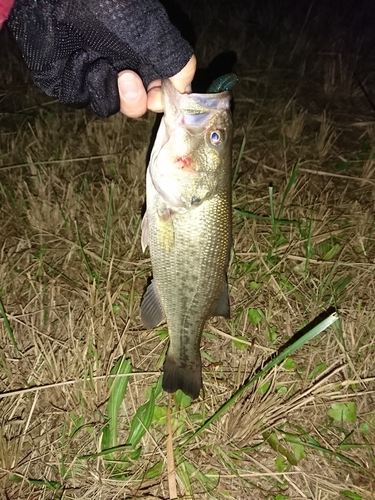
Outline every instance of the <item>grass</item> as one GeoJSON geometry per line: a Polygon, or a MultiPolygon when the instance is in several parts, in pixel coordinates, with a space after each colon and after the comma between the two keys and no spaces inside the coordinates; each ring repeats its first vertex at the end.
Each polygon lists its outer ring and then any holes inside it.
{"type": "Polygon", "coordinates": [[[14,55],[2,52],[0,164],[0,375],[0,490],[3,498],[83,499],[88,498],[188,498],[290,500],[370,499],[374,496],[375,430],[373,354],[374,350],[374,141],[373,110],[356,79],[370,91],[374,72],[366,56],[373,40],[363,25],[366,8],[350,11],[350,4],[332,3],[330,12],[318,5],[259,3],[238,4],[223,23],[224,0],[219,0],[197,10],[195,1],[183,6],[196,27],[198,59],[204,67],[221,51],[236,50],[239,81],[235,89],[233,168],[233,249],[229,277],[232,319],[213,319],[207,325],[202,342],[204,394],[194,402],[178,391],[173,397],[162,392],[160,372],[167,346],[167,330],[144,331],[139,318],[139,305],[150,271],[150,261],[141,252],[140,224],[145,192],[145,162],[155,116],[132,120],[119,115],[102,121],[84,111],[67,109],[25,82],[25,75],[14,55]],[[303,345],[290,344],[291,339],[330,307],[338,308],[340,319],[303,345]]]}

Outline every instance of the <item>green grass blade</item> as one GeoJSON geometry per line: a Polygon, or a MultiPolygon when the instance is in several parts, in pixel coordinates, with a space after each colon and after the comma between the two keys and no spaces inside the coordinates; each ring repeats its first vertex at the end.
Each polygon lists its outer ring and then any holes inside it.
{"type": "Polygon", "coordinates": [[[34,479],[28,479],[29,483],[34,485],[46,487],[55,492],[58,491],[61,486],[61,484],[55,481],[42,480],[34,479]]]}
{"type": "Polygon", "coordinates": [[[279,211],[276,219],[280,219],[282,215],[284,207],[285,202],[292,188],[296,181],[298,174],[298,165],[296,164],[293,168],[293,170],[291,176],[289,180],[286,188],[284,192],[279,211]]]}
{"type": "Polygon", "coordinates": [[[276,433],[272,432],[271,432],[267,434],[269,435],[264,434],[263,436],[265,440],[275,452],[280,454],[284,456],[288,461],[291,465],[297,465],[297,461],[295,457],[280,443],[276,435],[276,433]]]}
{"type": "Polygon", "coordinates": [[[358,468],[363,469],[363,467],[362,466],[351,459],[342,454],[324,447],[318,444],[313,443],[309,442],[306,442],[300,439],[292,439],[294,438],[289,436],[287,440],[290,443],[294,443],[301,444],[304,446],[329,455],[334,456],[347,463],[358,468]]]}
{"type": "Polygon", "coordinates": [[[128,451],[132,449],[130,445],[118,445],[120,446],[115,446],[111,448],[104,449],[100,452],[84,455],[77,457],[81,460],[86,460],[105,456],[110,455],[116,452],[128,451]]]}
{"type": "MultiPolygon", "coordinates": [[[[101,451],[118,446],[118,414],[126,393],[129,377],[122,376],[109,379],[108,386],[110,390],[110,396],[108,401],[107,410],[108,424],[104,427],[101,444],[101,451]]],[[[116,363],[111,371],[111,375],[129,375],[132,371],[132,366],[129,359],[126,359],[123,355],[116,363]]]]}
{"type": "Polygon", "coordinates": [[[75,288],[79,288],[82,286],[58,269],[45,260],[43,262],[46,267],[50,270],[54,277],[58,277],[62,279],[67,283],[73,287],[75,288]]]}
{"type": "Polygon", "coordinates": [[[259,379],[269,372],[272,368],[283,361],[287,357],[292,355],[299,348],[314,338],[331,325],[338,320],[338,313],[331,308],[323,314],[324,319],[320,320],[318,318],[298,332],[272,356],[262,369],[258,370],[255,375],[244,384],[232,397],[193,434],[177,449],[180,451],[194,439],[198,436],[232,406],[235,401],[253,384],[259,379]]]}
{"type": "Polygon", "coordinates": [[[273,199],[273,187],[271,184],[269,187],[269,195],[270,213],[271,223],[273,231],[274,236],[276,236],[277,232],[277,224],[275,220],[274,200],[273,199]]]}
{"type": "Polygon", "coordinates": [[[183,460],[178,466],[177,471],[178,477],[182,484],[184,488],[186,493],[191,497],[193,494],[191,479],[196,479],[191,477],[192,472],[193,472],[189,466],[190,464],[186,461],[188,460],[183,460]]]}
{"type": "Polygon", "coordinates": [[[341,498],[342,497],[351,500],[364,500],[360,495],[356,493],[349,490],[343,490],[339,492],[341,498]]]}
{"type": "Polygon", "coordinates": [[[239,153],[235,167],[232,179],[232,189],[233,189],[236,183],[238,175],[239,168],[242,158],[244,151],[244,150],[246,143],[246,134],[244,134],[241,145],[239,153]]]}
{"type": "Polygon", "coordinates": [[[314,252],[312,240],[312,226],[313,220],[311,217],[308,224],[308,228],[307,235],[305,248],[306,250],[306,256],[305,269],[307,270],[309,266],[309,260],[314,257],[314,252]]]}
{"type": "Polygon", "coordinates": [[[88,258],[84,249],[84,245],[80,235],[77,222],[75,220],[75,223],[78,239],[79,246],[84,262],[87,271],[89,275],[90,281],[90,283],[93,283],[94,281],[98,282],[97,277],[95,273],[92,269],[88,258]]]}
{"type": "Polygon", "coordinates": [[[147,470],[143,477],[144,481],[146,479],[154,479],[162,475],[164,468],[164,464],[162,460],[161,460],[157,462],[157,463],[147,470]]]}
{"type": "Polygon", "coordinates": [[[18,352],[20,352],[18,345],[16,341],[13,329],[10,323],[5,310],[2,300],[1,301],[2,293],[0,289],[0,314],[2,317],[4,321],[5,327],[9,335],[11,342],[18,352]]]}
{"type": "MultiPolygon", "coordinates": [[[[267,216],[263,216],[246,211],[235,208],[234,211],[236,214],[242,216],[246,218],[265,221],[268,222],[272,222],[272,221],[271,217],[267,216]]],[[[278,224],[293,225],[300,225],[299,221],[295,220],[288,219],[284,219],[276,218],[278,219],[274,219],[274,222],[278,224]]]]}
{"type": "Polygon", "coordinates": [[[149,429],[153,419],[155,404],[155,391],[153,387],[149,400],[140,407],[139,407],[134,416],[130,428],[129,435],[127,440],[127,444],[130,444],[134,447],[136,447],[148,429],[149,429]]]}
{"type": "Polygon", "coordinates": [[[106,226],[105,230],[104,239],[101,257],[100,267],[98,279],[98,282],[100,282],[101,275],[102,273],[103,263],[105,259],[106,250],[107,246],[107,243],[109,239],[110,227],[111,218],[112,214],[112,210],[114,190],[114,183],[112,182],[110,186],[108,206],[107,209],[106,226]]]}

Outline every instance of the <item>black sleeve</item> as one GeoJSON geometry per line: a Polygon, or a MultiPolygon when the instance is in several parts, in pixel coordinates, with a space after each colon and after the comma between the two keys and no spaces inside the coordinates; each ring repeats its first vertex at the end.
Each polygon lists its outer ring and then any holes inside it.
{"type": "Polygon", "coordinates": [[[138,73],[146,86],[152,81],[159,78],[169,78],[181,70],[192,56],[193,51],[177,30],[170,22],[166,12],[158,0],[16,0],[8,18],[7,24],[16,39],[33,79],[38,86],[49,95],[57,97],[60,101],[77,107],[89,106],[100,116],[108,116],[117,112],[120,106],[117,84],[117,75],[120,70],[130,69],[138,73]]]}

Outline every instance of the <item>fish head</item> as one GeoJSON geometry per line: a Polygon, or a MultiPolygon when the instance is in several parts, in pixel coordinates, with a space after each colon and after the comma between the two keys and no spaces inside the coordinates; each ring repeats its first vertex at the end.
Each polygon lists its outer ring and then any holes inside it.
{"type": "Polygon", "coordinates": [[[207,199],[215,195],[230,173],[232,128],[233,128],[230,107],[230,93],[226,91],[221,93],[203,94],[180,94],[169,80],[163,80],[162,85],[162,94],[164,102],[164,116],[161,122],[150,159],[149,171],[154,186],[168,207],[177,212],[184,212],[199,205],[207,199]]]}

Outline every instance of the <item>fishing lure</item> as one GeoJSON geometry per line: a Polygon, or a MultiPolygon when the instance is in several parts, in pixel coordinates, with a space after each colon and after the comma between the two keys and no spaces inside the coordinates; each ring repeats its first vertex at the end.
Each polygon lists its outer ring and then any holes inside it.
{"type": "Polygon", "coordinates": [[[228,73],[214,80],[209,87],[207,91],[207,93],[217,93],[231,90],[237,82],[238,80],[237,76],[233,73],[228,73]]]}

